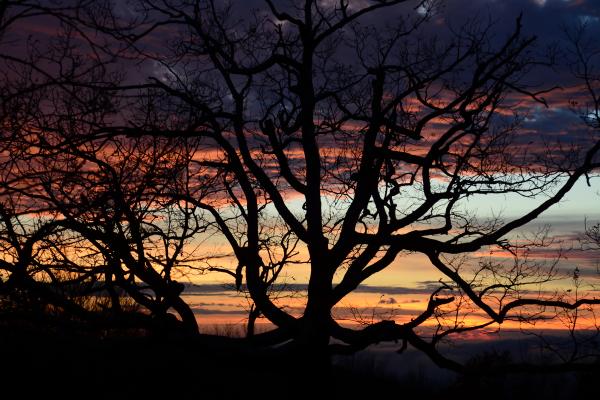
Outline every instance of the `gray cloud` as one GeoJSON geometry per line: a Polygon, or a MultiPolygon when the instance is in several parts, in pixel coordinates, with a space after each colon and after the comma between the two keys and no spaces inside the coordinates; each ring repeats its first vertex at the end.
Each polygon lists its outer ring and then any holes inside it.
{"type": "MultiPolygon", "coordinates": [[[[439,286],[439,282],[435,281],[418,282],[419,287],[387,286],[380,286],[362,285],[355,289],[353,293],[370,293],[390,295],[421,294],[430,294],[430,292],[439,286]]],[[[219,284],[187,284],[183,295],[195,295],[200,296],[228,294],[229,295],[237,295],[238,293],[233,285],[219,284]]],[[[307,284],[287,284],[285,285],[275,285],[275,291],[294,292],[303,292],[307,290],[307,284]]],[[[245,291],[245,286],[242,286],[242,292],[245,291]]]]}

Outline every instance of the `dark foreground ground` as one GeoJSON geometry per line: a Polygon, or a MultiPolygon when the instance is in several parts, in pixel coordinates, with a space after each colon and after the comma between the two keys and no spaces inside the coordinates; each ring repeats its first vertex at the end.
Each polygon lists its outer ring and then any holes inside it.
{"type": "Polygon", "coordinates": [[[280,351],[251,348],[224,338],[204,338],[200,340],[191,340],[139,337],[117,337],[104,339],[33,332],[2,327],[0,331],[0,399],[68,399],[149,399],[153,398],[176,399],[322,399],[330,398],[349,399],[512,399],[516,398],[543,399],[596,399],[600,391],[600,373],[591,371],[573,374],[506,375],[491,377],[463,377],[425,367],[421,358],[407,357],[405,363],[398,357],[382,371],[378,357],[365,353],[352,357],[337,358],[330,376],[324,382],[315,382],[310,366],[302,365],[295,357],[280,351]],[[393,374],[398,365],[408,374],[393,374]]]}

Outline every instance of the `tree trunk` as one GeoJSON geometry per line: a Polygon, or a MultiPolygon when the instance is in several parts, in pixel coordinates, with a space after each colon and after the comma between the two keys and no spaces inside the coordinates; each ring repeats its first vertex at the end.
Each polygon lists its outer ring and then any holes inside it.
{"type": "Polygon", "coordinates": [[[304,316],[302,321],[303,323],[291,355],[295,363],[294,368],[298,368],[296,375],[303,378],[302,389],[309,393],[319,393],[325,396],[332,390],[332,373],[331,360],[328,347],[330,338],[329,325],[329,312],[313,312],[304,316]]]}
{"type": "Polygon", "coordinates": [[[249,338],[253,337],[255,334],[255,326],[256,320],[260,315],[260,311],[253,303],[250,309],[248,317],[247,330],[246,337],[249,338]]]}
{"type": "Polygon", "coordinates": [[[314,384],[328,384],[331,374],[331,361],[329,353],[329,348],[331,321],[330,305],[331,289],[331,277],[326,272],[326,268],[314,268],[309,282],[307,306],[302,320],[302,324],[297,341],[298,342],[299,358],[302,362],[302,367],[305,373],[311,380],[314,384]]]}
{"type": "Polygon", "coordinates": [[[171,298],[171,305],[175,311],[179,314],[182,323],[182,327],[185,334],[191,337],[199,335],[199,329],[197,321],[194,314],[189,305],[178,296],[171,298]]]}

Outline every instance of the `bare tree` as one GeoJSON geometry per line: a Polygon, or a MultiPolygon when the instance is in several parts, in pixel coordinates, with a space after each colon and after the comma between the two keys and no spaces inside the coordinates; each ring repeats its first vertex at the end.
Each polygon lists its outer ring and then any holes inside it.
{"type": "MultiPolygon", "coordinates": [[[[92,87],[95,82],[117,83],[121,74],[105,70],[106,60],[82,57],[82,52],[95,50],[99,42],[93,42],[68,19],[72,14],[90,7],[89,3],[50,4],[23,1],[3,3],[3,32],[13,33],[9,28],[18,21],[36,22],[36,18],[45,18],[56,30],[56,36],[48,37],[40,44],[32,40],[28,49],[16,48],[22,53],[15,56],[3,54],[2,104],[0,238],[3,254],[0,271],[2,295],[9,296],[13,305],[25,306],[54,307],[62,313],[82,319],[93,326],[111,324],[139,326],[180,324],[169,312],[176,311],[184,331],[198,333],[195,315],[179,296],[185,286],[177,280],[194,271],[197,260],[188,245],[197,233],[208,229],[204,219],[194,206],[179,197],[184,195],[202,197],[198,189],[190,187],[189,174],[194,165],[190,160],[195,148],[192,140],[147,139],[125,140],[106,138],[91,141],[83,133],[114,115],[118,102],[110,100],[106,92],[92,87]],[[151,316],[123,314],[124,299],[134,301],[151,316]],[[79,304],[89,296],[109,299],[106,303],[95,301],[79,304]],[[84,38],[83,43],[75,41],[74,37],[84,38]]],[[[24,38],[18,36],[9,38],[7,49],[24,38]]]]}
{"type": "Polygon", "coordinates": [[[599,304],[600,300],[584,296],[574,300],[525,290],[552,281],[553,273],[523,256],[533,247],[548,245],[543,233],[526,242],[511,240],[511,234],[560,201],[579,179],[597,171],[599,161],[597,81],[587,81],[597,112],[588,116],[593,134],[588,146],[568,153],[532,154],[525,144],[517,146],[518,115],[510,116],[511,107],[528,101],[546,105],[544,95],[550,88],[529,87],[524,78],[542,63],[531,50],[536,38],[523,35],[520,17],[503,41],[491,38],[491,26],[470,21],[441,40],[424,31],[438,2],[391,0],[360,3],[295,1],[282,5],[266,0],[262,9],[252,12],[214,1],[136,1],[122,10],[105,1],[89,4],[69,20],[72,25],[112,39],[91,43],[104,57],[95,60],[99,75],[74,75],[55,86],[63,101],[38,111],[42,116],[30,126],[39,132],[54,132],[59,136],[43,158],[64,165],[49,169],[45,160],[39,174],[40,194],[29,186],[18,191],[56,210],[56,225],[76,232],[111,261],[118,284],[153,313],[173,307],[191,333],[196,325],[168,275],[175,258],[169,258],[170,244],[157,248],[151,236],[164,240],[171,238],[170,230],[156,230],[148,218],[155,205],[163,212],[177,208],[177,214],[194,223],[173,234],[176,249],[209,230],[228,244],[235,265],[222,266],[222,258],[204,259],[209,269],[224,271],[246,287],[257,311],[278,327],[271,339],[299,345],[311,360],[325,360],[329,351],[356,351],[376,342],[398,340],[422,350],[441,366],[462,370],[461,364],[443,357],[436,347],[440,339],[512,320],[528,321],[564,310],[599,304]],[[332,316],[332,308],[367,280],[407,253],[422,253],[444,278],[433,290],[425,309],[408,322],[380,321],[358,330],[342,326],[332,316]],[[544,199],[517,218],[483,218],[469,207],[469,199],[502,194],[544,199]],[[273,299],[273,289],[285,276],[305,267],[309,274],[304,311],[298,316],[273,299]],[[511,264],[481,263],[470,269],[463,256],[484,250],[504,251],[515,256],[511,264]],[[141,81],[114,72],[133,63],[144,77],[141,81]],[[89,94],[81,109],[67,107],[74,91],[89,94]],[[139,287],[127,287],[127,273],[155,293],[150,297],[139,287]],[[475,313],[484,317],[476,324],[465,323],[465,316],[475,313]],[[62,177],[44,184],[44,170],[62,177]],[[171,153],[182,160],[157,164],[171,153]],[[71,190],[65,190],[65,180],[78,180],[71,190]],[[434,332],[420,329],[436,320],[434,332]],[[110,189],[92,190],[89,181],[110,189]],[[345,344],[330,345],[332,336],[345,344]],[[106,145],[116,156],[106,156],[106,145]]]}

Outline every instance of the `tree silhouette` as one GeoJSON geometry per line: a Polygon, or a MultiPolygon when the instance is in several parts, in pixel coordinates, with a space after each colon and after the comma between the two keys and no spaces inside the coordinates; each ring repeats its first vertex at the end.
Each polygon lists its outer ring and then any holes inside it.
{"type": "MultiPolygon", "coordinates": [[[[355,351],[381,341],[401,341],[423,351],[440,366],[459,369],[463,366],[442,356],[436,347],[443,338],[511,320],[530,321],[566,310],[600,303],[598,299],[585,297],[572,301],[526,290],[554,280],[554,270],[529,260],[530,249],[549,245],[544,231],[526,241],[512,241],[510,234],[538,217],[559,202],[579,180],[599,168],[597,81],[586,80],[597,111],[587,114],[590,139],[585,147],[549,152],[519,142],[519,117],[510,110],[523,102],[547,105],[544,96],[551,88],[530,87],[525,77],[545,62],[531,50],[536,38],[523,35],[520,16],[502,41],[490,34],[490,25],[470,21],[440,40],[425,31],[438,2],[391,0],[364,3],[304,1],[281,5],[267,0],[261,9],[250,12],[214,1],[173,1],[139,1],[124,11],[101,1],[78,4],[77,12],[59,7],[48,12],[61,22],[62,34],[52,51],[44,52],[42,61],[30,59],[27,82],[43,76],[47,83],[14,98],[25,99],[28,92],[42,99],[25,111],[26,118],[3,123],[3,150],[11,156],[3,158],[3,242],[14,249],[13,266],[2,264],[12,283],[21,269],[35,282],[39,268],[52,278],[54,269],[71,268],[79,281],[93,278],[107,291],[123,290],[155,318],[166,318],[172,308],[186,333],[195,334],[199,327],[172,274],[202,264],[202,269],[226,272],[253,300],[252,312],[262,314],[278,328],[266,336],[274,343],[292,340],[310,360],[325,360],[330,351],[355,351]],[[380,321],[358,330],[341,325],[332,315],[332,309],[363,283],[407,253],[420,253],[445,277],[432,291],[425,309],[408,322],[380,321]],[[517,218],[480,217],[468,201],[497,194],[543,199],[517,218]],[[310,272],[302,315],[292,314],[272,296],[287,274],[305,268],[310,272]],[[217,235],[229,246],[224,254],[199,257],[186,249],[201,237],[217,235]],[[463,256],[483,251],[502,251],[514,256],[510,263],[481,262],[473,267],[463,256]],[[462,319],[478,312],[483,321],[470,325],[462,319]],[[36,214],[34,224],[20,223],[22,234],[11,227],[36,214]],[[125,68],[138,69],[141,80],[121,72],[125,68]],[[420,329],[435,320],[435,332],[420,329]],[[93,256],[76,253],[75,248],[86,248],[93,256]],[[227,257],[235,260],[233,267],[222,262],[227,257]]],[[[116,296],[110,306],[119,309],[116,296]]]]}

